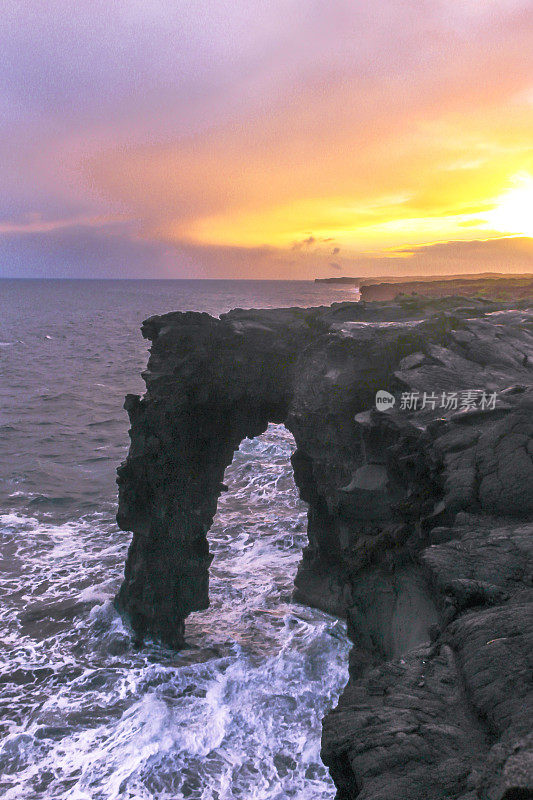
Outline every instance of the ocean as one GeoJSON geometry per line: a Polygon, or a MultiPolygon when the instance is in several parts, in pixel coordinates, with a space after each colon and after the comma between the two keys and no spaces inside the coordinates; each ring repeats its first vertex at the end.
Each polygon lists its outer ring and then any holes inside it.
{"type": "Polygon", "coordinates": [[[243,442],[224,478],[230,489],[221,498],[209,539],[214,558],[210,578],[210,609],[189,616],[185,629],[190,648],[177,653],[150,642],[138,653],[131,648],[129,632],[111,603],[121,581],[130,536],[117,528],[115,471],[128,449],[128,418],[122,406],[125,393],[142,393],[148,343],[140,337],[140,322],[150,315],[176,310],[206,311],[216,316],[232,308],[323,305],[358,298],[351,287],[288,281],[148,281],[3,280],[0,286],[0,794],[7,800],[182,800],[320,800],[336,796],[334,786],[320,759],[321,719],[346,684],[349,643],[342,623],[324,613],[290,602],[294,576],[306,538],[306,509],[294,486],[289,458],[295,444],[284,426],[271,425],[265,435],[243,442]]]}

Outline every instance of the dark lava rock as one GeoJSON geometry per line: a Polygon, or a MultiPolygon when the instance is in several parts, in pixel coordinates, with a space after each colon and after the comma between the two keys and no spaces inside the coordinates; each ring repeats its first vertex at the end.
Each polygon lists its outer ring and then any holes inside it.
{"type": "Polygon", "coordinates": [[[119,470],[119,525],[134,534],[117,603],[133,627],[138,645],[149,635],[177,648],[184,647],[184,622],[189,612],[207,607],[210,557],[206,536],[223,486],[224,471],[243,438],[261,434],[270,422],[283,422],[295,437],[294,476],[302,498],[308,503],[308,539],[296,580],[295,598],[346,618],[354,646],[350,659],[348,684],[336,707],[324,720],[323,755],[343,800],[500,800],[533,796],[533,549],[533,311],[526,301],[517,306],[447,297],[410,297],[387,303],[340,303],[327,308],[233,311],[217,319],[198,313],[174,313],[146,320],[142,333],[152,341],[144,398],[129,395],[125,403],[132,423],[130,454],[119,470]],[[378,389],[394,394],[397,403],[387,412],[377,411],[373,402],[378,389]]]}

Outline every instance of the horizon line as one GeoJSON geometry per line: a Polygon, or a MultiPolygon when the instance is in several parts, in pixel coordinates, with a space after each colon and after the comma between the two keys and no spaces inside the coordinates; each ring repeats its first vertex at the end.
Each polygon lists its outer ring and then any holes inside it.
{"type": "Polygon", "coordinates": [[[189,278],[181,277],[88,277],[66,276],[0,276],[0,280],[39,281],[45,280],[50,281],[114,281],[118,282],[133,281],[166,281],[243,282],[307,282],[311,283],[328,281],[353,280],[375,280],[379,278],[385,279],[390,278],[400,279],[404,278],[406,282],[415,282],[420,279],[427,278],[438,280],[476,279],[477,275],[486,277],[494,275],[503,279],[524,276],[533,275],[533,269],[526,272],[519,272],[507,273],[487,271],[461,274],[427,276],[424,272],[419,275],[403,275],[392,274],[388,275],[344,276],[330,276],[323,278],[215,278],[193,277],[189,278]]]}

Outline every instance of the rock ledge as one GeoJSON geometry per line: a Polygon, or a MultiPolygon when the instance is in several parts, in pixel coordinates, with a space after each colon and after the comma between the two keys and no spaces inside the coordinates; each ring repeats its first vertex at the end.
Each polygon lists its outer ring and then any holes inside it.
{"type": "Polygon", "coordinates": [[[530,301],[501,305],[488,300],[408,297],[389,303],[344,303],[325,308],[233,311],[217,319],[198,313],[172,313],[146,320],[141,331],[152,343],[144,397],[128,396],[125,403],[131,422],[129,457],[119,469],[119,525],[134,534],[116,606],[129,618],[139,645],[148,635],[176,648],[184,645],[184,621],[190,612],[207,607],[210,556],[206,537],[223,487],[224,472],[243,438],[260,435],[270,422],[284,423],[295,437],[294,476],[302,498],[308,503],[308,539],[296,580],[295,599],[346,618],[353,643],[348,683],[337,707],[324,720],[323,754],[342,800],[504,800],[533,797],[533,312],[530,301]],[[389,411],[377,411],[373,402],[378,389],[392,394],[397,402],[389,411]]]}

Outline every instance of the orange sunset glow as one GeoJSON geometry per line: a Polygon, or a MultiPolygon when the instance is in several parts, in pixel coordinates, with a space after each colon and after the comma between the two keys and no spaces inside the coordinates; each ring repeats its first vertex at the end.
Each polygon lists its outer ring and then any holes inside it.
{"type": "Polygon", "coordinates": [[[410,3],[389,0],[378,7],[368,2],[237,4],[204,3],[197,8],[160,2],[110,5],[98,2],[69,19],[58,2],[48,2],[44,24],[37,10],[21,18],[14,6],[0,24],[8,49],[26,45],[25,55],[7,90],[11,117],[0,141],[18,174],[7,169],[0,232],[0,245],[30,270],[35,250],[50,252],[61,274],[158,277],[311,278],[342,274],[422,274],[428,272],[531,271],[533,261],[533,15],[530,1],[506,0],[410,3]],[[76,36],[78,54],[65,44],[76,36]]]}

